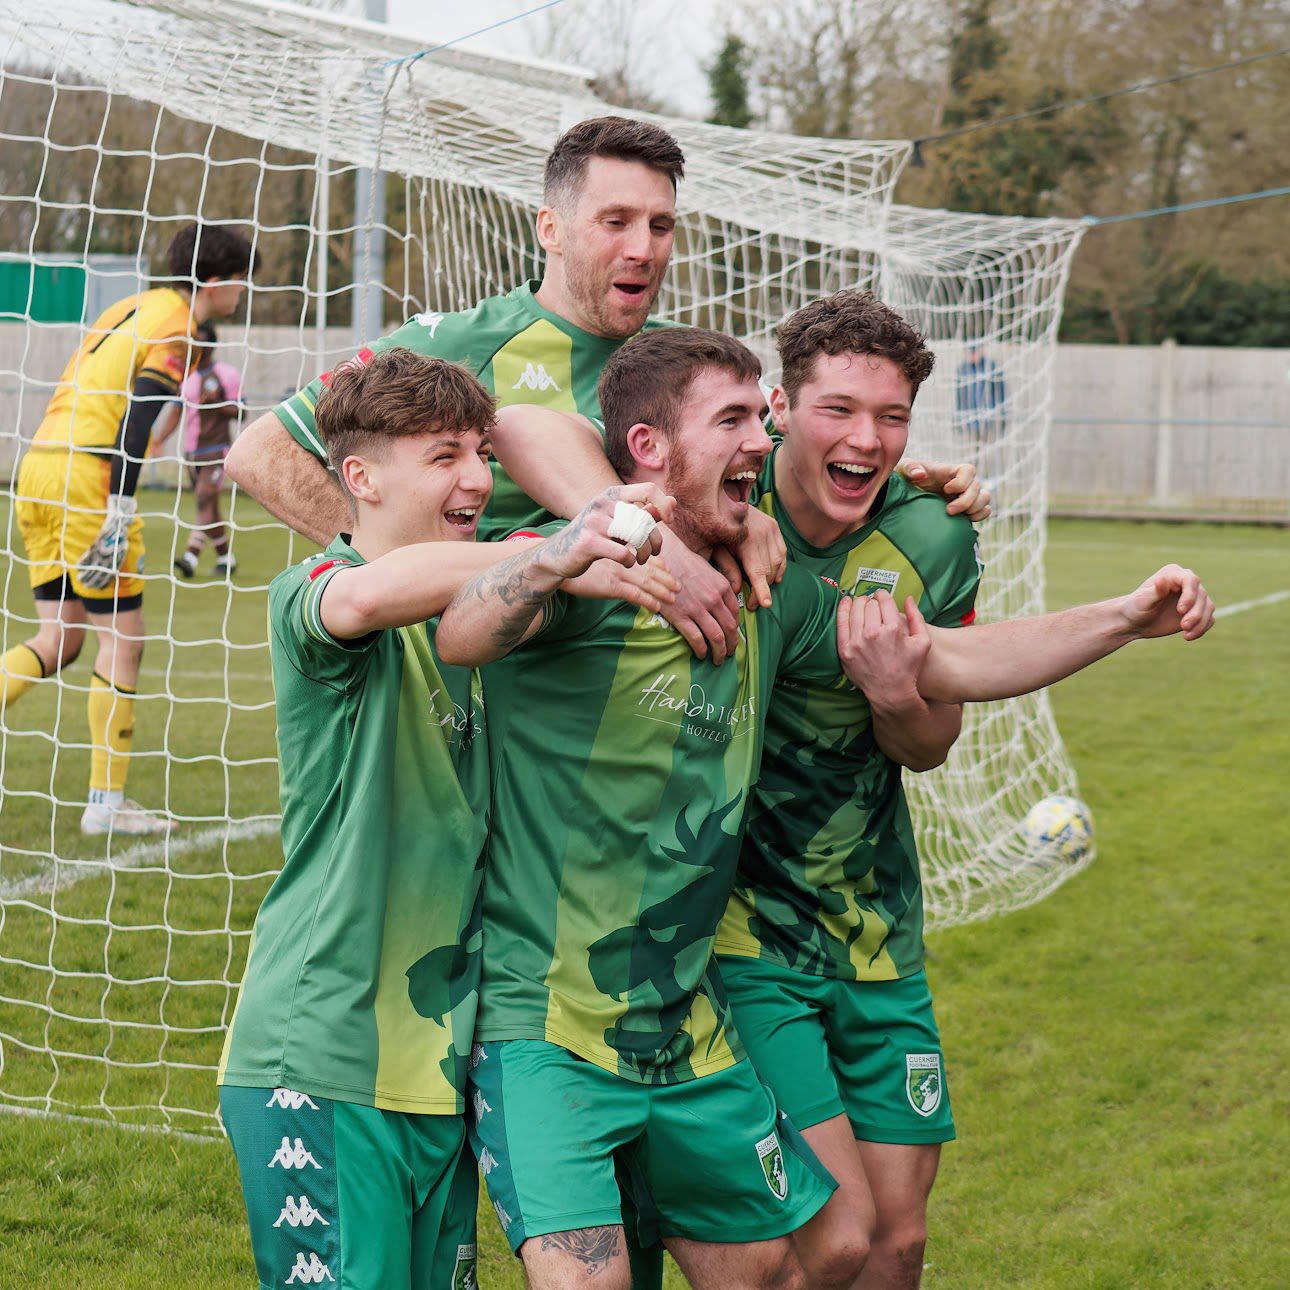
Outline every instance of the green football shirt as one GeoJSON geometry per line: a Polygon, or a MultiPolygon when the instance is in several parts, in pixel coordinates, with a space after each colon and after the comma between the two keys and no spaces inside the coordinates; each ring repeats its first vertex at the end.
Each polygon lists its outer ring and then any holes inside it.
{"type": "Polygon", "coordinates": [[[481,937],[478,904],[487,827],[488,750],[478,673],[437,661],[431,624],[378,632],[356,641],[336,641],[322,624],[318,605],[331,576],[362,559],[341,535],[322,553],[278,575],[269,590],[270,647],[277,708],[284,863],[256,918],[247,967],[218,1072],[221,1084],[278,1087],[392,1110],[444,1114],[460,1112],[478,997],[481,937]]]}
{"type": "Polygon", "coordinates": [[[483,1041],[526,1038],[553,1042],[614,1073],[646,1084],[675,1083],[724,1069],[743,1057],[711,959],[714,934],[730,897],[751,785],[761,760],[766,703],[777,675],[824,685],[842,683],[836,645],[836,591],[803,569],[791,568],[779,587],[772,609],[741,613],[739,648],[721,668],[694,657],[683,638],[661,618],[618,602],[555,597],[540,632],[506,659],[485,669],[494,775],[493,816],[484,889],[484,966],[477,1036],[483,1041]]]}
{"type": "MultiPolygon", "coordinates": [[[[767,720],[766,747],[740,861],[738,882],[715,944],[718,953],[765,958],[800,971],[846,979],[885,980],[908,976],[923,964],[923,910],[919,860],[899,767],[877,748],[867,701],[855,689],[842,692],[786,677],[776,686],[767,720]]],[[[912,595],[929,623],[953,628],[971,622],[981,569],[973,526],[965,518],[948,516],[941,496],[922,492],[895,474],[865,527],[826,548],[813,547],[797,531],[775,493],[774,470],[778,447],[763,469],[755,491],[758,508],[777,519],[786,541],[791,567],[802,567],[837,584],[845,594],[864,595],[884,587],[901,603],[912,595]]]]}
{"type": "MultiPolygon", "coordinates": [[[[487,297],[472,309],[452,314],[421,312],[359,354],[359,359],[395,346],[462,364],[495,396],[499,408],[525,402],[600,420],[598,385],[604,365],[625,341],[590,334],[538,304],[534,294],[540,283],[528,282],[503,296],[487,297]]],[[[477,529],[479,540],[490,540],[549,521],[552,517],[524,494],[494,460],[493,464],[494,492],[477,529]]],[[[328,372],[276,407],[276,416],[300,444],[325,462],[327,456],[316,429],[314,410],[328,372]]],[[[671,325],[661,320],[649,319],[642,330],[671,325]]]]}

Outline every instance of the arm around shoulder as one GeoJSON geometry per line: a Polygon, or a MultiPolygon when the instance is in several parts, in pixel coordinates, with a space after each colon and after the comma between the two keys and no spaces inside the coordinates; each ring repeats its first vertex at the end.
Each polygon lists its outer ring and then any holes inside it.
{"type": "Polygon", "coordinates": [[[232,444],[225,462],[225,472],[241,488],[293,530],[323,546],[348,525],[349,513],[339,486],[322,462],[298,443],[272,411],[254,420],[232,444]]]}

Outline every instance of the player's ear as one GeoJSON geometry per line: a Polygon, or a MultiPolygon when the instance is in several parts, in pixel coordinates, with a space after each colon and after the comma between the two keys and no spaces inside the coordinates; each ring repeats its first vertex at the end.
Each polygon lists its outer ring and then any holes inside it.
{"type": "Polygon", "coordinates": [[[536,232],[540,246],[549,254],[562,254],[560,217],[553,207],[545,205],[539,208],[536,219],[536,232]]]}
{"type": "Polygon", "coordinates": [[[635,423],[627,432],[626,440],[628,449],[637,464],[649,470],[660,470],[665,467],[669,456],[669,445],[667,436],[659,429],[646,423],[635,423]]]}
{"type": "Polygon", "coordinates": [[[772,419],[776,428],[782,432],[786,429],[787,419],[789,412],[789,398],[782,384],[776,384],[769,394],[769,405],[772,419]]]}
{"type": "Polygon", "coordinates": [[[359,457],[351,455],[342,460],[341,474],[348,492],[355,500],[369,503],[379,503],[380,499],[379,489],[366,461],[359,457]]]}

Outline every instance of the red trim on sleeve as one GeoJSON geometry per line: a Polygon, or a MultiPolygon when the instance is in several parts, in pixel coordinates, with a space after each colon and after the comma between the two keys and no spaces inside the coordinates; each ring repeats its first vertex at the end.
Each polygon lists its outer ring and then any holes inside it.
{"type": "Polygon", "coordinates": [[[312,582],[324,572],[338,565],[347,565],[351,562],[343,559],[331,559],[322,562],[313,568],[308,575],[308,580],[312,582]]]}
{"type": "Polygon", "coordinates": [[[961,625],[966,626],[972,625],[974,623],[976,616],[975,608],[974,608],[961,617],[961,625]]]}
{"type": "Polygon", "coordinates": [[[539,539],[543,536],[537,532],[529,530],[520,530],[510,534],[503,540],[508,541],[522,539],[539,539]]]}
{"type": "Polygon", "coordinates": [[[355,355],[339,364],[334,368],[322,374],[320,380],[324,386],[329,386],[335,374],[340,371],[350,367],[361,367],[369,363],[374,356],[374,351],[368,347],[364,347],[355,355]]]}

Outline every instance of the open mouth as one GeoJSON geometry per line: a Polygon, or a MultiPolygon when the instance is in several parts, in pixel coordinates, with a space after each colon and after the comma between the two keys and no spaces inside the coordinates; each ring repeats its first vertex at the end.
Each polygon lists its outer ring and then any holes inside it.
{"type": "Polygon", "coordinates": [[[853,463],[831,462],[827,467],[829,477],[840,492],[851,495],[859,495],[865,491],[876,475],[876,468],[853,463]]]}
{"type": "Polygon", "coordinates": [[[446,522],[453,528],[463,533],[470,533],[474,531],[477,523],[479,508],[475,507],[448,510],[444,514],[446,522]]]}
{"type": "Polygon", "coordinates": [[[757,471],[749,469],[727,476],[722,483],[722,490],[726,497],[736,504],[746,505],[749,501],[754,483],[757,477],[757,471]]]}
{"type": "Polygon", "coordinates": [[[648,291],[648,284],[644,283],[622,282],[615,282],[613,285],[616,290],[631,299],[636,300],[642,299],[648,291]]]}

